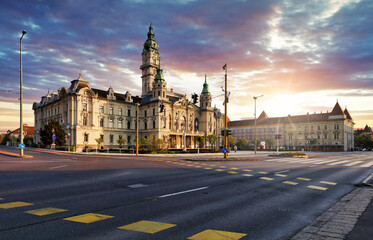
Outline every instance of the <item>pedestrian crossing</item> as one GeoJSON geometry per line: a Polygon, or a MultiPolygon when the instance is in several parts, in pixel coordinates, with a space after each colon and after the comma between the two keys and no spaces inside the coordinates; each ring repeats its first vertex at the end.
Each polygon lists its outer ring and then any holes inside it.
{"type": "Polygon", "coordinates": [[[323,159],[311,158],[306,159],[292,158],[285,158],[269,159],[265,161],[273,162],[288,163],[307,164],[322,165],[333,166],[354,167],[364,168],[368,168],[373,166],[373,157],[371,156],[341,156],[337,157],[333,156],[329,156],[325,157],[321,158],[323,159]]]}

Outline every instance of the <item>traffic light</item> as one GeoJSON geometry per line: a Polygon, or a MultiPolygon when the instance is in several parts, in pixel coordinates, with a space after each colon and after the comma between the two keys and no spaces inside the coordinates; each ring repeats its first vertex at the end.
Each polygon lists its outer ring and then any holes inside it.
{"type": "MultiPolygon", "coordinates": [[[[227,130],[227,136],[232,135],[231,130],[227,130]]],[[[221,130],[221,135],[224,136],[224,130],[221,130]]]]}
{"type": "Polygon", "coordinates": [[[196,104],[198,101],[198,94],[194,94],[196,93],[192,94],[193,104],[196,104]]]}

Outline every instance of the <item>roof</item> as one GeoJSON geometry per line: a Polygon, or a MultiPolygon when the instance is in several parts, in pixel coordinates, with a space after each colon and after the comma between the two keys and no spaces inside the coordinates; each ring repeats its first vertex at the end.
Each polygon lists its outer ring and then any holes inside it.
{"type": "Polygon", "coordinates": [[[334,107],[330,114],[331,115],[344,115],[344,113],[338,102],[337,102],[334,107]]]}
{"type": "MultiPolygon", "coordinates": [[[[26,136],[29,135],[33,135],[34,131],[34,126],[32,126],[24,125],[23,127],[23,131],[27,133],[26,136]]],[[[20,128],[18,128],[14,130],[9,134],[12,135],[19,135],[20,133],[20,128]]]]}
{"type": "Polygon", "coordinates": [[[347,111],[347,108],[345,108],[344,113],[348,119],[352,120],[351,114],[350,116],[348,109],[347,111]]]}

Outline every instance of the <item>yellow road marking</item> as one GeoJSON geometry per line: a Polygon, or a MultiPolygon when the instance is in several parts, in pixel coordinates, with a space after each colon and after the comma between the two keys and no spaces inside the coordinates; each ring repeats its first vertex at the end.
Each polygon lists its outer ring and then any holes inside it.
{"type": "Polygon", "coordinates": [[[328,189],[329,188],[321,187],[312,185],[308,185],[310,186],[307,186],[307,188],[316,189],[316,190],[320,190],[324,191],[328,189]]]}
{"type": "Polygon", "coordinates": [[[49,207],[47,208],[37,209],[25,212],[27,213],[39,216],[41,216],[57,213],[66,211],[68,210],[55,208],[49,207]]]}
{"type": "Polygon", "coordinates": [[[62,219],[65,220],[72,221],[76,222],[85,223],[90,223],[107,219],[112,218],[114,218],[114,216],[105,215],[92,213],[88,213],[86,214],[79,215],[72,217],[62,219]]]}
{"type": "Polygon", "coordinates": [[[0,198],[0,200],[3,200],[3,198],[0,198]]]}
{"type": "Polygon", "coordinates": [[[153,234],[172,227],[177,226],[174,224],[172,224],[157,222],[142,220],[142,221],[119,227],[117,228],[128,230],[140,232],[149,233],[153,234]]]}
{"type": "Polygon", "coordinates": [[[320,181],[320,183],[331,185],[337,185],[337,183],[325,181],[320,181]]]}
{"type": "Polygon", "coordinates": [[[261,174],[268,174],[268,172],[258,172],[261,174]]]}
{"type": "Polygon", "coordinates": [[[26,206],[33,205],[32,203],[22,202],[8,202],[10,203],[6,203],[0,204],[0,208],[5,209],[15,208],[20,207],[26,206]]]}
{"type": "Polygon", "coordinates": [[[282,183],[292,185],[296,185],[299,183],[295,182],[289,181],[285,181],[282,183]]]}
{"type": "Polygon", "coordinates": [[[247,169],[242,170],[248,172],[249,172],[253,170],[247,169]]]}
{"type": "Polygon", "coordinates": [[[197,165],[194,167],[198,168],[202,168],[202,166],[197,165]]]}
{"type": "Polygon", "coordinates": [[[253,176],[254,175],[248,174],[243,174],[241,175],[249,177],[253,176]]]}
{"type": "Polygon", "coordinates": [[[208,167],[206,168],[203,169],[209,170],[213,168],[208,167]]]}
{"type": "Polygon", "coordinates": [[[312,179],[299,177],[296,179],[306,181],[310,181],[312,179]]]}
{"type": "Polygon", "coordinates": [[[223,169],[215,169],[215,171],[220,171],[218,172],[222,171],[226,171],[223,169]]]}
{"type": "Polygon", "coordinates": [[[211,164],[208,166],[215,167],[217,165],[211,164]]]}
{"type": "Polygon", "coordinates": [[[230,168],[230,169],[234,170],[238,170],[238,168],[234,167],[230,168]]]}
{"type": "Polygon", "coordinates": [[[188,239],[193,240],[237,240],[247,235],[247,234],[231,232],[208,229],[204,231],[194,235],[188,238],[188,239]]]}
{"type": "Polygon", "coordinates": [[[229,171],[228,173],[233,174],[237,174],[238,172],[233,171],[229,171]]]}
{"type": "Polygon", "coordinates": [[[274,180],[274,178],[262,177],[260,177],[260,179],[270,181],[274,180]]]}
{"type": "Polygon", "coordinates": [[[227,166],[220,166],[220,168],[227,168],[227,166]]]}
{"type": "Polygon", "coordinates": [[[283,177],[287,177],[287,175],[279,174],[275,174],[275,176],[283,177]]]}

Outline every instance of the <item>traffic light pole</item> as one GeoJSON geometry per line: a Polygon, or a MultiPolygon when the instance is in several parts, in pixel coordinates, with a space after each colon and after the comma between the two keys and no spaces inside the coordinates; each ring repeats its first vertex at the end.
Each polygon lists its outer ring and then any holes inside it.
{"type": "Polygon", "coordinates": [[[138,148],[139,150],[138,141],[138,137],[139,121],[139,103],[137,103],[136,106],[137,106],[136,117],[136,156],[138,156],[138,148]]]}

